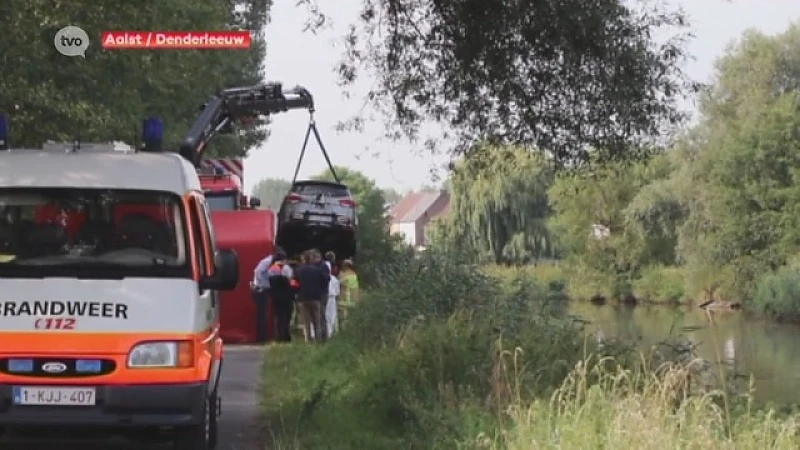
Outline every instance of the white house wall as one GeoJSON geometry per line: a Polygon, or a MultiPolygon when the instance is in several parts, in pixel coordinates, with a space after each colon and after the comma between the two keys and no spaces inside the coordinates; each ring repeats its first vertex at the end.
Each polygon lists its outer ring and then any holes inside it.
{"type": "Polygon", "coordinates": [[[416,241],[416,227],[414,222],[404,222],[400,223],[396,223],[392,225],[392,233],[402,235],[405,242],[409,245],[414,246],[416,241]]]}

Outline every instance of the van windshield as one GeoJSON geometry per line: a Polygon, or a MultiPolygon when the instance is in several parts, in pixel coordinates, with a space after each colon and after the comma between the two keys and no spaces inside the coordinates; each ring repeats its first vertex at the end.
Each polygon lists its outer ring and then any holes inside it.
{"type": "Polygon", "coordinates": [[[99,189],[47,188],[0,188],[0,269],[28,267],[53,267],[128,268],[165,268],[188,267],[181,197],[174,194],[154,191],[99,189]]]}

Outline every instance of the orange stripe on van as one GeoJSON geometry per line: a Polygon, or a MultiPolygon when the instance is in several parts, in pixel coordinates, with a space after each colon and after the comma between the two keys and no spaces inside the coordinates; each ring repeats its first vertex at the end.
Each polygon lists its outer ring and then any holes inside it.
{"type": "Polygon", "coordinates": [[[90,359],[113,359],[117,366],[115,371],[107,375],[87,377],[51,379],[0,374],[0,383],[35,384],[61,384],[87,385],[110,384],[122,385],[129,384],[155,384],[200,382],[208,380],[210,369],[213,361],[220,358],[222,342],[217,327],[198,334],[153,333],[131,334],[99,333],[50,333],[6,332],[0,333],[0,338],[3,342],[0,357],[76,357],[90,359]],[[157,369],[127,368],[127,356],[131,348],[136,344],[149,341],[193,341],[194,367],[157,369]]]}
{"type": "Polygon", "coordinates": [[[193,193],[189,193],[182,196],[182,200],[184,211],[186,215],[187,245],[187,253],[186,257],[191,261],[192,272],[195,280],[197,282],[202,275],[198,259],[198,249],[195,248],[195,243],[197,238],[195,234],[197,232],[192,225],[191,215],[194,207],[193,193]]]}
{"type": "Polygon", "coordinates": [[[201,194],[195,194],[193,204],[199,221],[204,253],[205,257],[206,275],[209,276],[213,275],[214,271],[214,261],[215,257],[212,253],[213,249],[209,244],[211,242],[210,233],[207,227],[211,225],[206,221],[206,217],[201,206],[202,202],[201,201],[202,197],[201,194]]]}

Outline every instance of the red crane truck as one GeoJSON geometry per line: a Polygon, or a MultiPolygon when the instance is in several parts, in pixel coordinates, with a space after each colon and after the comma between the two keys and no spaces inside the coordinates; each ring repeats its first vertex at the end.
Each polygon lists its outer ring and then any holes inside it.
{"type": "MultiPolygon", "coordinates": [[[[246,196],[243,192],[243,161],[239,159],[204,159],[198,169],[200,181],[210,212],[210,218],[216,233],[216,239],[219,244],[236,250],[241,264],[240,283],[236,288],[221,295],[222,310],[221,319],[221,336],[226,342],[237,343],[245,343],[254,342],[256,333],[254,317],[255,309],[249,289],[249,282],[252,277],[254,268],[262,258],[273,250],[275,238],[275,213],[270,210],[258,210],[260,199],[246,196]]],[[[273,330],[268,327],[268,338],[272,338],[273,330]]]]}
{"type": "MultiPolygon", "coordinates": [[[[306,109],[313,113],[314,105],[313,98],[306,88],[298,87],[284,91],[280,83],[268,83],[263,85],[226,89],[211,98],[205,105],[180,146],[180,154],[196,165],[201,174],[200,181],[211,209],[210,216],[216,234],[215,238],[219,246],[235,250],[238,255],[241,270],[239,282],[234,290],[225,292],[221,297],[221,336],[228,343],[251,343],[256,341],[256,308],[249,289],[255,267],[260,260],[273,251],[276,233],[276,217],[274,211],[256,208],[260,205],[260,199],[250,198],[242,193],[243,165],[240,160],[218,159],[204,159],[205,147],[218,134],[233,132],[233,121],[260,115],[269,115],[295,109],[306,109]]],[[[267,310],[267,340],[275,339],[275,321],[271,311],[267,310]]]]}

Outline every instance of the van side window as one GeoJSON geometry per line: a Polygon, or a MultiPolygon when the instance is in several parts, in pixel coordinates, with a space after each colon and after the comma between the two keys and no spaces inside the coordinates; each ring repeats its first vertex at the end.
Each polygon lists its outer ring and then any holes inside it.
{"type": "Polygon", "coordinates": [[[202,233],[203,228],[202,223],[203,219],[200,218],[199,212],[200,210],[197,198],[191,198],[189,210],[190,226],[192,230],[192,245],[196,251],[196,256],[200,270],[202,276],[208,273],[206,262],[206,253],[202,233]]]}

